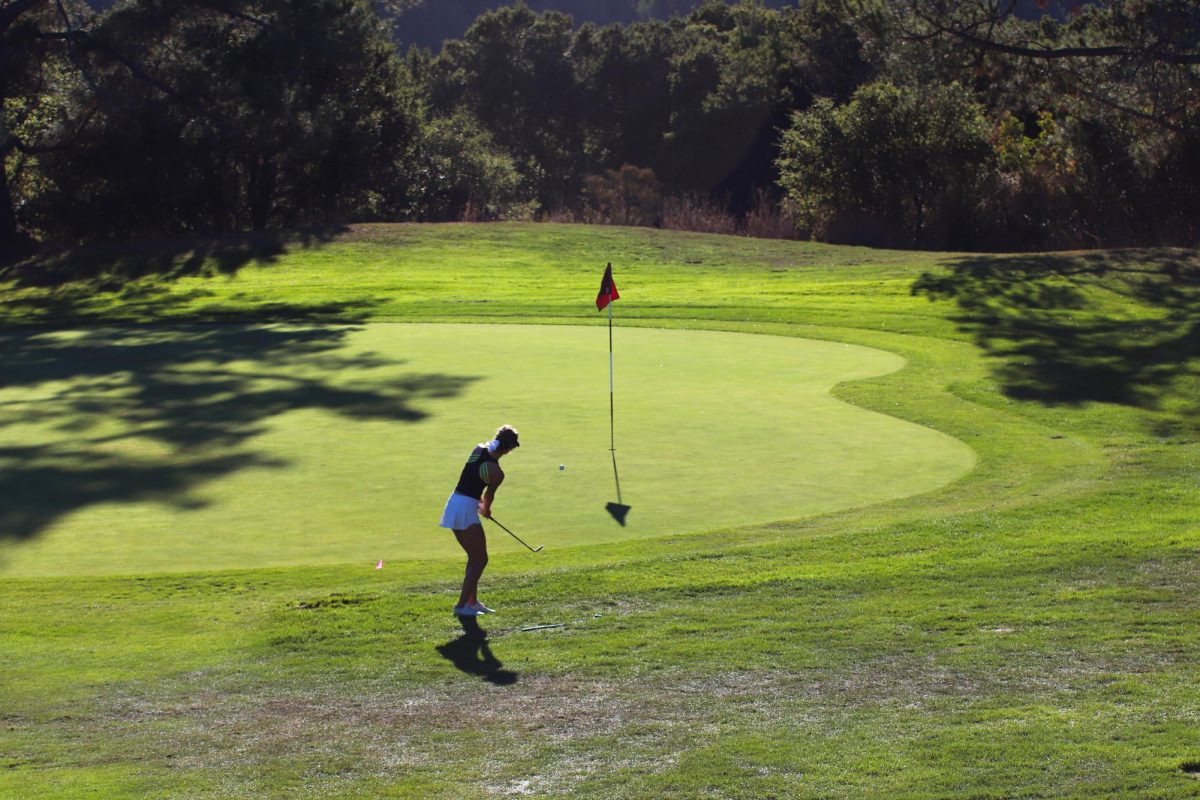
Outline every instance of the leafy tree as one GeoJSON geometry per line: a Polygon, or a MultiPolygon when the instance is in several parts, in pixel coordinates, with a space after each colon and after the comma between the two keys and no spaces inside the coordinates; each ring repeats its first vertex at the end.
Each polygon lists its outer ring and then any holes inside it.
{"type": "MultiPolygon", "coordinates": [[[[378,5],[390,15],[394,16],[397,41],[404,48],[414,46],[440,50],[444,41],[462,38],[469,27],[482,14],[513,4],[513,0],[378,0],[378,5]]],[[[684,16],[706,0],[523,0],[527,6],[538,12],[554,11],[569,15],[579,24],[588,23],[603,26],[655,19],[661,20],[677,16],[684,16]]],[[[796,0],[763,0],[766,5],[777,8],[796,5],[796,0]]]]}
{"type": "Polygon", "coordinates": [[[473,113],[515,159],[543,208],[575,207],[584,176],[635,163],[653,170],[671,194],[703,193],[728,198],[735,208],[749,208],[757,190],[774,185],[777,136],[793,108],[810,102],[812,88],[832,87],[846,95],[871,72],[857,45],[851,15],[835,0],[822,0],[804,8],[775,11],[750,0],[733,5],[709,0],[681,19],[600,28],[589,23],[572,33],[569,17],[536,13],[524,4],[481,15],[462,41],[447,42],[441,54],[417,70],[428,84],[431,106],[441,115],[460,107],[473,113]]]}
{"type": "Polygon", "coordinates": [[[638,14],[645,18],[664,18],[683,15],[695,5],[695,0],[635,0],[634,6],[638,14]]]}
{"type": "Polygon", "coordinates": [[[708,1],[676,26],[677,33],[672,64],[672,117],[664,135],[671,147],[665,164],[651,163],[673,192],[701,192],[727,200],[736,212],[751,208],[761,190],[775,185],[779,130],[787,125],[792,110],[807,107],[816,93],[847,96],[872,73],[852,24],[854,17],[841,3],[818,0],[793,9],[774,11],[757,2],[745,1],[733,5],[708,1]]]}
{"type": "Polygon", "coordinates": [[[65,146],[72,140],[81,121],[68,112],[67,97],[78,89],[78,76],[70,67],[68,57],[75,35],[93,16],[84,4],[65,0],[54,4],[41,0],[9,0],[0,5],[0,248],[11,247],[18,239],[18,225],[13,186],[15,182],[18,199],[38,184],[35,168],[39,154],[48,153],[65,146]]]}
{"type": "Polygon", "coordinates": [[[930,58],[929,53],[957,53],[964,63],[962,71],[993,118],[1014,114],[1028,134],[1038,138],[1043,112],[1069,124],[1061,132],[1073,148],[1076,166],[1068,181],[1047,183],[1034,174],[1003,173],[997,202],[1010,204],[997,212],[1006,220],[1042,221],[1039,225],[1019,225],[1011,240],[1021,246],[1088,246],[1156,242],[1195,243],[1194,211],[1200,203],[1195,180],[1180,178],[1177,168],[1189,164],[1197,139],[1195,122],[1200,110],[1200,5],[1193,0],[1100,0],[1086,3],[1062,0],[1039,2],[1041,14],[1032,14],[1028,4],[1002,0],[907,0],[883,6],[908,54],[906,61],[950,61],[930,58]]]}
{"type": "Polygon", "coordinates": [[[1155,212],[1151,217],[1152,230],[1138,242],[1152,241],[1194,247],[1200,244],[1200,163],[1200,109],[1183,119],[1183,133],[1173,139],[1155,166],[1155,174],[1149,184],[1154,190],[1153,205],[1155,212]]]}
{"type": "Polygon", "coordinates": [[[405,194],[402,168],[413,127],[399,60],[370,4],[364,0],[242,0],[238,2],[176,2],[124,3],[100,19],[88,33],[77,59],[91,91],[77,98],[75,115],[85,117],[88,103],[95,109],[73,147],[42,158],[45,189],[30,201],[30,212],[44,230],[63,237],[119,236],[137,232],[269,227],[377,216],[401,205],[405,194]]]}
{"type": "Polygon", "coordinates": [[[814,97],[828,97],[840,102],[847,102],[858,87],[870,81],[881,68],[871,60],[866,43],[872,35],[870,15],[863,15],[846,0],[809,0],[781,17],[784,63],[792,66],[789,76],[797,85],[793,92],[797,106],[807,106],[814,97]]]}
{"type": "Polygon", "coordinates": [[[571,17],[557,13],[537,14],[522,4],[480,15],[461,41],[449,41],[432,66],[430,96],[435,113],[448,114],[459,108],[469,109],[494,136],[498,145],[513,156],[535,199],[545,208],[557,208],[572,203],[578,194],[582,173],[582,134],[574,74],[569,57],[573,36],[571,17]]]}
{"type": "Polygon", "coordinates": [[[791,127],[784,133],[780,161],[781,183],[797,226],[816,236],[886,245],[934,247],[957,241],[970,221],[961,215],[987,172],[991,151],[982,110],[962,87],[955,85],[919,91],[881,82],[861,87],[848,104],[839,107],[826,98],[818,101],[809,111],[795,113],[791,127]]]}
{"type": "Polygon", "coordinates": [[[650,164],[661,168],[667,161],[667,143],[664,135],[669,125],[672,107],[671,84],[672,31],[665,23],[652,22],[625,26],[597,27],[585,24],[576,34],[571,50],[571,58],[576,77],[588,169],[607,168],[633,163],[650,164]]]}
{"type": "Polygon", "coordinates": [[[438,54],[414,49],[401,61],[376,11],[398,15],[399,25],[419,13],[456,16],[500,5],[501,0],[295,0],[123,0],[98,14],[81,0],[0,0],[0,244],[11,244],[19,228],[57,239],[269,227],[374,218],[504,218],[562,209],[629,220],[620,199],[631,186],[703,209],[767,219],[781,193],[807,235],[900,245],[1010,248],[1194,241],[1199,229],[1200,5],[1194,0],[898,0],[678,2],[531,0],[485,12],[438,54]],[[551,7],[603,21],[674,11],[671,20],[581,27],[551,7]]]}
{"type": "Polygon", "coordinates": [[[764,183],[770,183],[769,167],[760,166],[778,121],[774,113],[791,106],[789,93],[779,80],[778,15],[753,2],[731,7],[719,2],[709,2],[694,11],[678,34],[672,73],[672,116],[665,135],[670,144],[667,164],[659,170],[674,190],[721,193],[732,188],[744,195],[756,176],[764,183]]]}
{"type": "Polygon", "coordinates": [[[1016,15],[1021,6],[1013,0],[907,0],[892,6],[899,29],[920,42],[949,38],[961,46],[1042,64],[1050,74],[1065,78],[1072,93],[1099,105],[1178,132],[1197,104],[1195,95],[1200,86],[1200,4],[1194,0],[1103,0],[1099,2],[1039,2],[1045,9],[1059,11],[1029,22],[1016,15]]]}
{"type": "Polygon", "coordinates": [[[1083,176],[1073,134],[1074,120],[1058,120],[1051,111],[1041,111],[1031,125],[1010,112],[1003,112],[994,125],[991,139],[995,160],[996,173],[992,189],[980,196],[978,204],[983,216],[990,220],[990,230],[981,232],[981,239],[999,250],[1018,240],[1030,246],[1070,245],[1084,235],[1083,194],[1079,191],[1083,176]]]}
{"type": "Polygon", "coordinates": [[[416,219],[428,221],[519,219],[531,216],[533,209],[522,191],[522,179],[510,155],[497,146],[491,134],[468,112],[459,111],[450,116],[432,119],[422,126],[410,175],[412,203],[408,213],[416,219]]]}

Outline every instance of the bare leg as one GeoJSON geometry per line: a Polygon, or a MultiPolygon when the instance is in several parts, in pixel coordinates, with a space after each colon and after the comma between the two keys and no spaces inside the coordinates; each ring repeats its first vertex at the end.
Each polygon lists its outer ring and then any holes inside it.
{"type": "Polygon", "coordinates": [[[454,530],[455,536],[467,555],[467,565],[458,605],[463,606],[477,601],[477,589],[479,580],[488,562],[488,558],[485,534],[481,524],[475,524],[464,530],[454,530]]]}

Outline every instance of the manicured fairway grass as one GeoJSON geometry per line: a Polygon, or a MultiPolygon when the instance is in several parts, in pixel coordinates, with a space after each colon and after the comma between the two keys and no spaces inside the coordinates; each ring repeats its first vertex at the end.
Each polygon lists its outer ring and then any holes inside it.
{"type": "MultiPolygon", "coordinates": [[[[883,351],[833,343],[715,332],[633,329],[620,331],[621,445],[615,473],[610,450],[607,332],[597,328],[524,326],[371,324],[362,326],[162,327],[21,334],[0,338],[19,386],[0,391],[0,422],[8,431],[7,504],[0,521],[13,535],[0,542],[0,575],[132,574],[256,565],[329,564],[456,556],[460,546],[435,523],[469,449],[505,420],[519,423],[526,445],[505,464],[511,479],[496,510],[500,519],[553,548],[808,516],[933,490],[964,474],[975,460],[967,446],[943,434],[832,399],[827,390],[838,382],[895,371],[904,361],[883,351]],[[605,510],[623,474],[622,502],[636,509],[621,527],[605,510]],[[704,443],[719,444],[719,458],[704,443]]],[[[521,545],[504,537],[500,551],[521,545]]]]}
{"type": "MultiPolygon", "coordinates": [[[[125,274],[176,263],[172,279],[146,277],[120,292],[108,276],[48,290],[34,279],[54,262],[0,278],[7,321],[55,325],[6,332],[6,370],[50,377],[2,382],[6,458],[17,459],[44,444],[16,439],[41,428],[49,444],[75,435],[95,444],[144,419],[123,380],[95,380],[87,391],[129,403],[127,415],[81,428],[86,408],[39,416],[39,408],[81,395],[80,359],[20,348],[22,336],[72,338],[84,323],[170,322],[132,330],[167,340],[203,320],[272,323],[264,327],[211,326],[208,346],[238,378],[171,395],[179,402],[212,399],[210,415],[158,415],[162,434],[81,462],[111,468],[201,441],[213,466],[272,476],[287,468],[239,461],[295,409],[263,402],[256,417],[231,413],[247,380],[273,385],[264,370],[305,376],[325,363],[324,384],[357,386],[388,368],[361,357],[369,347],[324,346],[348,322],[365,337],[384,336],[384,321],[570,323],[554,339],[607,334],[590,302],[605,260],[615,262],[624,335],[705,337],[716,330],[860,345],[905,361],[899,372],[882,363],[832,391],[841,402],[930,428],[969,445],[978,461],[965,476],[926,493],[797,518],[695,525],[648,538],[556,542],[537,556],[498,542],[483,596],[502,613],[483,622],[488,641],[468,637],[447,613],[461,565],[458,559],[390,560],[381,572],[357,563],[107,576],[5,576],[0,590],[0,797],[1102,797],[1200,797],[1200,694],[1195,679],[1200,650],[1200,435],[1195,334],[1200,282],[1195,253],[1180,251],[1005,257],[892,253],[648,231],[550,226],[378,226],[349,230],[308,247],[260,240],[151,245],[66,255],[68,267],[106,264],[125,274]],[[278,329],[308,331],[299,367],[268,345],[278,329]]],[[[397,370],[482,378],[439,395],[413,386],[404,408],[429,412],[485,386],[491,374],[411,362],[397,370]]],[[[741,479],[732,442],[703,440],[702,453],[725,467],[717,483],[691,487],[697,503],[715,503],[741,479]]],[[[513,514],[537,504],[517,492],[576,472],[535,469],[537,428],[506,497],[513,514]]],[[[739,335],[753,350],[743,367],[807,343],[739,335]]],[[[42,547],[54,522],[31,514],[24,543],[5,530],[6,548],[42,547]]],[[[433,424],[372,417],[369,394],[348,417],[353,426],[433,424]]],[[[635,446],[618,443],[624,490],[634,494],[635,446]]],[[[777,413],[765,395],[786,390],[763,374],[764,398],[748,417],[777,413]]],[[[831,358],[820,388],[850,376],[831,358]]],[[[630,521],[648,519],[652,501],[638,497],[630,521]]],[[[596,403],[604,415],[607,363],[596,403]]],[[[204,496],[201,480],[179,496],[204,496]]],[[[202,358],[183,371],[199,381],[202,358]]],[[[88,514],[98,508],[75,482],[88,514]]],[[[32,493],[37,471],[19,478],[32,493]]]]}

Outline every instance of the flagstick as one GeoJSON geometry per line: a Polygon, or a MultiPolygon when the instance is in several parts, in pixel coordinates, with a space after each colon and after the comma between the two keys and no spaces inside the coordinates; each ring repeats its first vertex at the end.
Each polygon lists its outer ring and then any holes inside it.
{"type": "Polygon", "coordinates": [[[615,453],[615,421],[614,398],[613,359],[613,304],[610,300],[608,304],[609,318],[609,334],[610,376],[610,449],[615,453]]]}
{"type": "Polygon", "coordinates": [[[613,322],[614,317],[613,303],[618,296],[616,289],[615,282],[611,277],[611,261],[606,267],[604,279],[601,284],[601,290],[597,298],[598,309],[602,298],[606,301],[609,314],[609,355],[610,377],[610,449],[613,465],[617,496],[617,503],[610,502],[606,504],[606,509],[620,525],[625,526],[630,507],[623,504],[616,458],[615,437],[615,412],[613,322]]]}
{"type": "MultiPolygon", "coordinates": [[[[615,449],[615,411],[613,369],[613,301],[608,303],[609,319],[610,368],[610,449],[614,470],[614,477],[618,499],[617,503],[621,505],[622,501],[615,449]]],[[[617,519],[624,525],[623,516],[617,519]]]]}

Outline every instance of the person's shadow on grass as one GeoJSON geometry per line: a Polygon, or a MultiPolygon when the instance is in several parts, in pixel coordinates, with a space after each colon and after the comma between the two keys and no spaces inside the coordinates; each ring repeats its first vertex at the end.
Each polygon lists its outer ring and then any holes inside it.
{"type": "Polygon", "coordinates": [[[518,679],[517,673],[502,669],[503,665],[493,654],[487,642],[487,632],[480,627],[475,617],[460,617],[459,619],[464,631],[463,635],[436,648],[438,652],[460,670],[468,674],[477,675],[489,682],[498,685],[510,685],[516,683],[518,679]]]}

